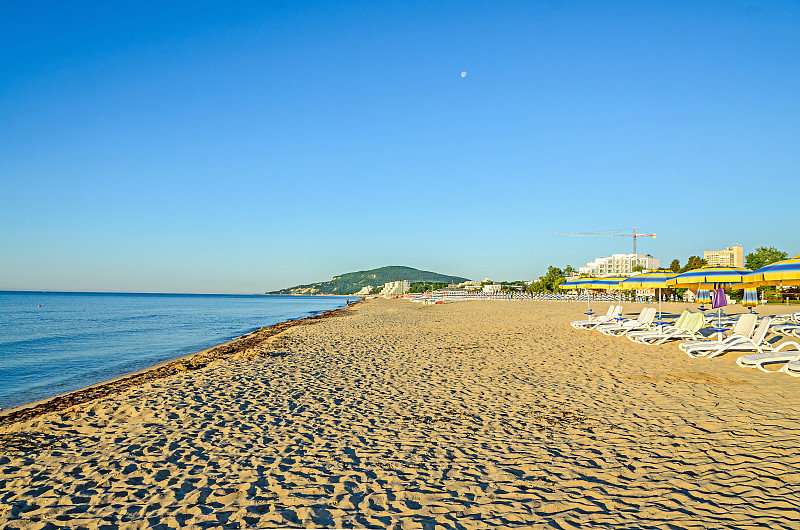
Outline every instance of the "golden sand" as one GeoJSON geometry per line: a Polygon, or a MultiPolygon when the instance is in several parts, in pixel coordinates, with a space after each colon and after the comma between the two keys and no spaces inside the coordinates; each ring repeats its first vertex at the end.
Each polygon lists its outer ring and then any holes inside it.
{"type": "MultiPolygon", "coordinates": [[[[800,379],[735,367],[735,353],[711,359],[689,359],[673,342],[652,348],[594,332],[572,330],[568,322],[582,316],[585,304],[549,302],[464,302],[430,306],[381,299],[367,301],[333,317],[305,322],[266,339],[261,347],[214,361],[199,370],[177,372],[71,408],[0,427],[0,528],[102,527],[274,527],[483,528],[598,527],[715,528],[800,528],[800,379]]],[[[665,304],[665,310],[677,314],[684,306],[665,304]]],[[[625,313],[638,313],[640,305],[628,304],[625,313]]]]}

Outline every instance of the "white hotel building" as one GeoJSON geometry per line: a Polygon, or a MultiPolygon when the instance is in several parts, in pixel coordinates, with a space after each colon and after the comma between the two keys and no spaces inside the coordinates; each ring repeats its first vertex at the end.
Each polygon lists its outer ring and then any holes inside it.
{"type": "Polygon", "coordinates": [[[384,284],[380,295],[385,296],[393,296],[406,294],[410,289],[410,280],[402,280],[400,281],[388,282],[384,284]]]}
{"type": "Polygon", "coordinates": [[[580,274],[586,274],[598,276],[624,274],[631,274],[635,266],[640,265],[646,270],[651,270],[658,269],[660,264],[659,260],[648,254],[614,254],[609,257],[600,257],[590,262],[585,266],[579,268],[580,274]]]}

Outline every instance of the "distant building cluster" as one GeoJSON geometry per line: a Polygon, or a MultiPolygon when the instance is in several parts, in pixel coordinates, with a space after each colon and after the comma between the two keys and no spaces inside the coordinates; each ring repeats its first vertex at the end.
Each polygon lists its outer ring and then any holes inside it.
{"type": "Polygon", "coordinates": [[[727,266],[744,267],[744,260],[743,247],[739,245],[733,245],[735,246],[730,246],[723,250],[713,251],[704,251],[704,258],[709,266],[727,266]]]}
{"type": "Polygon", "coordinates": [[[658,269],[660,265],[660,261],[649,254],[614,254],[609,257],[600,257],[590,262],[585,266],[579,268],[579,273],[597,276],[624,274],[632,274],[634,268],[638,265],[642,266],[645,270],[653,270],[658,269]]]}
{"type": "MultiPolygon", "coordinates": [[[[613,254],[608,257],[600,257],[589,262],[584,266],[571,273],[571,278],[581,275],[603,276],[614,275],[630,275],[634,273],[634,269],[647,271],[660,269],[660,260],[649,254],[629,253],[631,254],[613,254]]],[[[494,296],[503,293],[503,285],[492,282],[488,277],[482,281],[472,280],[456,284],[451,284],[445,289],[441,289],[436,292],[443,296],[494,296]]],[[[743,247],[739,245],[733,245],[722,250],[712,251],[703,251],[704,258],[709,266],[729,266],[744,267],[743,247]]],[[[411,287],[409,279],[384,283],[380,292],[380,296],[402,296],[408,294],[411,287]]],[[[369,285],[354,294],[361,296],[369,295],[374,289],[373,285],[369,285]]],[[[524,291],[524,286],[506,286],[507,290],[515,289],[520,292],[524,291]]],[[[690,290],[685,297],[694,297],[690,290]]],[[[525,282],[525,286],[529,286],[533,282],[525,282]]]]}
{"type": "Polygon", "coordinates": [[[374,288],[375,287],[371,285],[367,285],[357,292],[354,294],[357,296],[364,296],[369,295],[374,288]]]}
{"type": "Polygon", "coordinates": [[[487,284],[489,285],[484,285],[482,291],[487,294],[499,294],[502,290],[502,285],[498,284],[487,284]]]}
{"type": "Polygon", "coordinates": [[[381,296],[394,296],[403,295],[409,292],[410,288],[410,280],[401,280],[399,281],[388,282],[384,284],[382,289],[380,293],[381,296]]]}

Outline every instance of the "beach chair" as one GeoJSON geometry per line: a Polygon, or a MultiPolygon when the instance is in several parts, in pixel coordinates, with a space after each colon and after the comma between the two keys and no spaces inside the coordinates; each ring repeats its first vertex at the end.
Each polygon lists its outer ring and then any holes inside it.
{"type": "Polygon", "coordinates": [[[699,339],[704,336],[698,331],[706,325],[705,316],[700,313],[689,313],[680,326],[674,326],[659,332],[654,332],[643,335],[636,336],[635,339],[630,337],[635,342],[647,345],[659,345],[669,340],[699,339]]]}
{"type": "Polygon", "coordinates": [[[712,340],[690,341],[693,343],[686,346],[686,342],[680,345],[682,351],[691,358],[704,357],[711,359],[722,353],[733,350],[743,351],[750,351],[755,350],[761,353],[774,350],[774,347],[765,338],[769,329],[769,317],[764,317],[758,327],[755,327],[750,335],[738,334],[734,333],[720,340],[712,340]]]}
{"type": "Polygon", "coordinates": [[[609,336],[621,336],[632,331],[641,331],[651,329],[656,315],[656,307],[645,307],[642,311],[637,319],[630,319],[617,324],[603,324],[595,328],[602,333],[609,336]]]}
{"type": "Polygon", "coordinates": [[[793,341],[788,341],[779,345],[771,351],[743,355],[736,359],[737,366],[748,368],[757,368],[762,371],[768,373],[774,373],[781,370],[767,370],[764,365],[770,365],[779,363],[783,364],[800,359],[800,344],[793,341]]]}
{"type": "Polygon", "coordinates": [[[743,337],[750,338],[753,334],[758,316],[757,314],[750,313],[746,313],[739,316],[729,336],[721,340],[717,340],[710,338],[706,338],[686,341],[680,344],[679,348],[686,353],[687,348],[693,350],[698,348],[711,349],[720,344],[720,343],[733,337],[743,337]]]}
{"type": "Polygon", "coordinates": [[[779,314],[773,316],[773,325],[779,325],[783,324],[796,325],[800,324],[800,312],[793,312],[795,313],[779,314]]]}
{"type": "Polygon", "coordinates": [[[684,350],[687,355],[694,358],[703,357],[710,359],[729,351],[751,351],[755,350],[759,353],[764,353],[774,350],[774,346],[765,340],[766,335],[769,329],[770,317],[765,317],[754,331],[751,337],[746,337],[733,335],[713,346],[698,346],[684,350]]]}
{"type": "Polygon", "coordinates": [[[780,322],[776,325],[773,318],[773,323],[771,331],[778,334],[789,336],[800,337],[800,324],[793,323],[784,321],[780,322]]]}
{"type": "Polygon", "coordinates": [[[573,327],[577,329],[583,324],[593,322],[599,319],[604,319],[605,322],[608,318],[613,318],[614,311],[616,306],[612,304],[609,307],[606,314],[604,315],[597,314],[587,319],[573,321],[569,324],[573,327]]]}
{"type": "Polygon", "coordinates": [[[781,370],[783,372],[792,377],[800,377],[800,359],[796,359],[786,363],[781,370]]]}
{"type": "Polygon", "coordinates": [[[619,316],[621,312],[621,306],[616,306],[612,305],[605,316],[599,316],[592,319],[580,321],[575,321],[571,322],[572,327],[576,329],[585,329],[589,330],[593,329],[600,324],[609,322],[613,322],[615,318],[619,316]]]}
{"type": "Polygon", "coordinates": [[[649,335],[656,333],[662,333],[668,330],[675,329],[682,326],[687,316],[692,313],[687,309],[682,312],[674,323],[655,327],[647,330],[633,331],[626,333],[626,337],[633,342],[637,342],[638,337],[649,335]]]}

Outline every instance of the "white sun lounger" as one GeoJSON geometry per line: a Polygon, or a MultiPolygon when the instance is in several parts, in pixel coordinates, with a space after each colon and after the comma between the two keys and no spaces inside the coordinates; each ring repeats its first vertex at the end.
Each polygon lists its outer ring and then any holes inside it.
{"type": "Polygon", "coordinates": [[[800,377],[800,351],[799,354],[799,358],[785,364],[781,370],[783,372],[792,377],[800,377]]]}
{"type": "Polygon", "coordinates": [[[588,319],[573,321],[569,324],[576,329],[586,323],[594,322],[599,319],[604,319],[605,322],[607,319],[612,318],[616,307],[618,307],[613,304],[609,306],[606,315],[600,315],[598,314],[588,319]]]}
{"type": "Polygon", "coordinates": [[[796,325],[800,324],[800,312],[793,312],[795,313],[779,314],[773,316],[773,326],[777,325],[786,324],[792,324],[796,325]]]}
{"type": "Polygon", "coordinates": [[[741,367],[750,368],[757,368],[764,372],[770,373],[774,373],[781,370],[767,370],[764,365],[770,365],[779,363],[783,364],[800,359],[800,344],[793,341],[788,341],[779,345],[773,351],[742,355],[736,360],[736,364],[741,367]]]}
{"type": "Polygon", "coordinates": [[[716,342],[712,345],[699,345],[692,347],[688,347],[683,351],[689,356],[695,358],[704,356],[710,359],[729,351],[756,351],[760,353],[768,352],[774,349],[773,345],[764,340],[769,329],[770,317],[765,317],[750,337],[732,335],[722,341],[716,342]]]}
{"type": "Polygon", "coordinates": [[[685,352],[689,349],[693,350],[697,348],[710,349],[733,337],[751,337],[754,331],[758,315],[750,313],[746,313],[739,316],[729,336],[721,340],[716,340],[708,338],[697,340],[691,340],[683,342],[678,347],[685,352]]]}
{"type": "Polygon", "coordinates": [[[573,328],[591,330],[602,323],[613,322],[615,317],[619,316],[621,312],[621,306],[612,306],[613,309],[609,310],[610,315],[597,317],[595,320],[577,321],[571,323],[573,328]]]}
{"type": "Polygon", "coordinates": [[[638,331],[651,329],[654,318],[655,319],[656,307],[645,307],[641,312],[637,319],[630,319],[617,324],[602,324],[595,329],[606,335],[613,336],[621,336],[631,331],[638,331]]]}
{"type": "Polygon", "coordinates": [[[785,322],[785,321],[776,325],[773,323],[771,331],[775,333],[783,335],[790,336],[800,337],[800,324],[785,322]]]}
{"type": "Polygon", "coordinates": [[[652,329],[636,331],[632,331],[626,334],[627,338],[635,343],[639,337],[650,335],[657,333],[663,333],[667,331],[681,327],[688,315],[693,314],[687,309],[681,313],[676,321],[672,324],[662,325],[652,329]]]}
{"type": "Polygon", "coordinates": [[[635,342],[647,345],[660,345],[668,340],[689,339],[698,339],[703,336],[698,332],[706,323],[704,316],[700,313],[689,313],[680,326],[674,326],[660,332],[654,332],[642,335],[639,335],[631,339],[635,342]]]}

